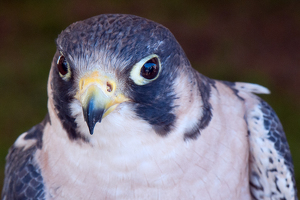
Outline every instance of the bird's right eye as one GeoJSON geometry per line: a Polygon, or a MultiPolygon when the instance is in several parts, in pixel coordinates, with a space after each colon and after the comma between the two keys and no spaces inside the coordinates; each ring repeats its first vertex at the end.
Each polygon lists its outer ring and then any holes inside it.
{"type": "Polygon", "coordinates": [[[60,75],[63,79],[67,80],[70,76],[70,69],[69,64],[66,59],[64,55],[60,55],[57,61],[57,67],[60,75]]]}

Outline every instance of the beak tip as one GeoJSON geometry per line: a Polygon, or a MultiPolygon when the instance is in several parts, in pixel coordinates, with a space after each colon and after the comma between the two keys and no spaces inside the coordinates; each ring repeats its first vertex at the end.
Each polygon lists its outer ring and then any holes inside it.
{"type": "Polygon", "coordinates": [[[89,127],[90,135],[93,135],[94,129],[94,128],[89,127]]]}
{"type": "Polygon", "coordinates": [[[101,119],[96,122],[91,124],[87,123],[88,125],[89,131],[91,136],[92,134],[93,136],[95,126],[98,121],[99,123],[103,120],[101,119]]]}
{"type": "Polygon", "coordinates": [[[95,126],[97,122],[101,122],[102,120],[103,115],[105,110],[100,108],[95,108],[93,100],[91,100],[85,109],[85,107],[83,107],[83,110],[84,118],[86,122],[89,129],[90,135],[93,135],[95,126]]]}

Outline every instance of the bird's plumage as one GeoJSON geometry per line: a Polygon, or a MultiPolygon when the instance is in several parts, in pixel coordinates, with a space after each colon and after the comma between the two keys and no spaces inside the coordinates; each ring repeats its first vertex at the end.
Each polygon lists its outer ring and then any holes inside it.
{"type": "Polygon", "coordinates": [[[28,131],[19,136],[13,147],[11,148],[7,157],[7,163],[5,171],[6,176],[5,177],[3,190],[2,199],[6,200],[13,199],[44,199],[45,195],[43,180],[41,173],[40,167],[36,164],[34,156],[37,150],[42,148],[42,141],[43,131],[46,124],[50,122],[48,114],[43,121],[39,124],[33,127],[28,131]]]}
{"type": "Polygon", "coordinates": [[[269,105],[252,93],[269,93],[267,89],[259,85],[243,83],[234,83],[210,79],[195,71],[191,66],[184,52],[170,31],[161,25],[146,19],[130,15],[100,15],[71,25],[58,36],[57,43],[57,51],[54,56],[48,82],[48,114],[44,121],[21,135],[11,148],[7,158],[5,182],[2,194],[3,199],[153,199],[297,199],[293,166],[290,151],[281,125],[277,116],[269,105]],[[101,111],[101,116],[94,115],[101,111]]]}

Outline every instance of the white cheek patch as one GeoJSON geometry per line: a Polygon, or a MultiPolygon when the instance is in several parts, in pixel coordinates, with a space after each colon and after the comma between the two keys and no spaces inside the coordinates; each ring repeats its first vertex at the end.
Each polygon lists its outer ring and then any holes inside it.
{"type": "Polygon", "coordinates": [[[72,117],[74,117],[77,125],[77,131],[84,135],[84,136],[88,136],[90,135],[88,127],[86,121],[84,119],[82,107],[81,103],[77,100],[73,100],[75,101],[71,102],[70,107],[72,117]]]}
{"type": "Polygon", "coordinates": [[[176,111],[176,117],[178,118],[176,124],[176,133],[182,134],[182,138],[184,137],[183,133],[187,133],[191,131],[196,128],[202,117],[203,113],[203,102],[201,98],[200,97],[200,93],[198,87],[195,87],[194,83],[190,81],[189,77],[188,76],[184,76],[184,73],[182,73],[179,78],[177,78],[174,84],[175,91],[176,95],[180,96],[180,98],[176,99],[175,100],[174,104],[176,105],[180,105],[176,111]]]}

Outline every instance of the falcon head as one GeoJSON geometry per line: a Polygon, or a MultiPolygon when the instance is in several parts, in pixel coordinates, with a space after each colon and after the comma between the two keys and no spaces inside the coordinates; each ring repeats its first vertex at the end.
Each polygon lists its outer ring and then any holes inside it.
{"type": "Polygon", "coordinates": [[[201,96],[200,92],[201,85],[195,80],[198,75],[192,68],[184,52],[170,31],[161,25],[146,19],[130,15],[100,15],[71,25],[61,33],[56,41],[57,49],[52,64],[48,87],[49,102],[48,107],[54,111],[70,139],[82,138],[87,140],[94,135],[116,127],[123,128],[125,132],[130,128],[139,130],[143,127],[163,137],[176,129],[180,129],[186,134],[190,134],[202,125],[198,123],[203,113],[203,100],[195,104],[193,95],[201,96]],[[129,120],[137,122],[133,125],[129,120]],[[185,126],[179,123],[180,119],[185,126]]]}

